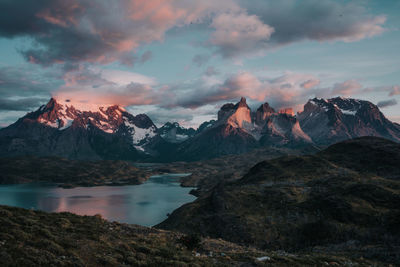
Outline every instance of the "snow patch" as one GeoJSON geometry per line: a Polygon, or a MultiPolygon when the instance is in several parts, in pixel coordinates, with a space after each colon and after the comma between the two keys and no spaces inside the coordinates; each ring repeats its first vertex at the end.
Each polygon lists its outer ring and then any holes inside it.
{"type": "Polygon", "coordinates": [[[258,262],[259,261],[268,261],[272,259],[268,256],[261,256],[263,257],[258,257],[256,258],[258,262]]]}
{"type": "Polygon", "coordinates": [[[134,146],[135,149],[140,151],[145,152],[145,149],[141,146],[134,146]]]}
{"type": "Polygon", "coordinates": [[[179,141],[184,141],[188,139],[190,137],[187,135],[176,134],[176,140],[179,141]]]}
{"type": "Polygon", "coordinates": [[[39,121],[39,123],[41,123],[49,126],[54,128],[58,128],[59,124],[58,121],[53,122],[46,120],[42,118],[40,118],[39,121]]]}
{"type": "Polygon", "coordinates": [[[134,145],[136,145],[140,143],[145,139],[154,137],[156,134],[156,130],[154,126],[152,126],[148,128],[140,128],[136,126],[136,125],[125,119],[124,122],[127,127],[131,129],[132,139],[134,145]]]}
{"type": "Polygon", "coordinates": [[[59,129],[59,130],[63,130],[69,128],[72,124],[74,120],[70,118],[66,119],[63,119],[63,124],[65,125],[60,128],[59,129]]]}
{"type": "Polygon", "coordinates": [[[343,114],[348,115],[352,115],[352,116],[356,115],[357,111],[355,110],[356,111],[346,110],[340,109],[343,114]]]}

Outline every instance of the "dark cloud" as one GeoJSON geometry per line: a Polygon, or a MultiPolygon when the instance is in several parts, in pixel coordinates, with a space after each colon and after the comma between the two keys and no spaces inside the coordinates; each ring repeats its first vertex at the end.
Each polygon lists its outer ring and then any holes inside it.
{"type": "Polygon", "coordinates": [[[223,4],[213,1],[180,1],[176,0],[161,2],[157,0],[125,0],[119,1],[97,0],[50,0],[24,1],[2,0],[0,4],[0,37],[12,38],[17,37],[29,37],[32,41],[32,46],[20,51],[25,58],[31,62],[46,65],[69,62],[86,62],[107,63],[115,61],[131,65],[137,60],[144,62],[150,58],[151,53],[145,53],[141,59],[134,56],[135,50],[141,45],[163,40],[165,34],[169,29],[199,22],[212,13],[227,9],[226,4],[231,4],[231,0],[225,0],[223,4]]]}
{"type": "Polygon", "coordinates": [[[2,98],[1,100],[0,98],[0,110],[3,111],[31,111],[39,107],[39,106],[48,102],[48,98],[27,98],[15,100],[6,98],[2,98]]]}
{"type": "Polygon", "coordinates": [[[272,35],[270,41],[278,45],[286,44],[307,39],[321,41],[335,41],[335,40],[348,42],[355,41],[379,34],[384,31],[383,25],[386,19],[385,16],[377,16],[370,13],[368,9],[359,2],[324,0],[305,0],[301,1],[289,0],[271,1],[259,0],[253,1],[239,0],[240,4],[246,8],[250,14],[256,14],[264,23],[269,25],[276,30],[272,35]]]}
{"type": "Polygon", "coordinates": [[[26,1],[23,2],[10,0],[2,0],[0,3],[0,35],[4,37],[10,38],[14,37],[23,36],[27,34],[31,34],[40,33],[42,29],[46,27],[46,23],[45,23],[37,18],[36,15],[42,8],[44,6],[49,6],[53,0],[48,0],[26,1]]]}
{"type": "Polygon", "coordinates": [[[391,106],[397,105],[398,104],[396,100],[397,99],[391,99],[389,100],[381,101],[377,103],[377,106],[380,108],[385,108],[391,106]]]}
{"type": "Polygon", "coordinates": [[[51,92],[56,90],[63,83],[60,72],[56,70],[50,70],[45,72],[31,66],[27,66],[12,67],[0,67],[0,94],[2,98],[17,97],[17,98],[44,96],[50,96],[51,92]]]}

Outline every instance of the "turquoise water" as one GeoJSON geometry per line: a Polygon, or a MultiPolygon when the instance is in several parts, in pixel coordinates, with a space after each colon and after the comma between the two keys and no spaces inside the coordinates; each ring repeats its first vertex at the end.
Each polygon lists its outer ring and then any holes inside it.
{"type": "Polygon", "coordinates": [[[82,215],[91,215],[100,214],[105,218],[109,220],[142,225],[147,226],[152,226],[161,222],[167,218],[167,214],[184,204],[192,201],[196,198],[189,194],[190,188],[181,187],[177,181],[179,176],[183,176],[186,174],[171,174],[163,175],[153,176],[143,184],[139,185],[119,186],[77,187],[78,188],[66,189],[60,188],[54,185],[38,184],[4,185],[0,185],[0,204],[5,205],[36,209],[51,212],[59,212],[66,211],[82,215]]]}

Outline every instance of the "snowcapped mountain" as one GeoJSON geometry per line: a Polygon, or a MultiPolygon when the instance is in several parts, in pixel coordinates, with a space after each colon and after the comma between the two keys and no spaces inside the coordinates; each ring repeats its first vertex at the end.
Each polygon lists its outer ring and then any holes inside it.
{"type": "Polygon", "coordinates": [[[229,103],[222,106],[218,113],[218,119],[205,122],[196,130],[183,128],[177,123],[167,123],[158,129],[147,115],[141,114],[134,116],[121,107],[115,105],[106,107],[92,107],[86,110],[68,101],[59,101],[52,99],[37,110],[26,115],[13,124],[0,130],[0,156],[34,155],[39,156],[59,156],[74,159],[116,159],[158,161],[169,161],[180,160],[189,161],[217,157],[222,155],[243,153],[262,146],[282,146],[294,148],[307,146],[311,144],[328,145],[343,140],[364,136],[378,136],[400,142],[400,125],[390,121],[381,113],[376,105],[366,101],[338,97],[330,99],[311,99],[305,105],[303,111],[295,115],[290,107],[276,111],[267,103],[262,104],[255,112],[251,111],[244,97],[237,104],[229,103]]]}
{"type": "Polygon", "coordinates": [[[166,122],[160,129],[159,127],[159,131],[158,131],[162,138],[163,138],[167,141],[173,143],[180,143],[195,135],[196,134],[196,130],[192,128],[185,128],[181,126],[180,126],[178,122],[166,122]]]}
{"type": "Polygon", "coordinates": [[[356,99],[338,97],[330,99],[323,99],[315,98],[308,101],[304,107],[304,111],[299,113],[298,117],[301,127],[312,139],[316,144],[329,144],[343,140],[364,136],[374,136],[387,138],[399,142],[400,140],[400,125],[389,121],[380,111],[378,107],[370,102],[356,99]]]}
{"type": "Polygon", "coordinates": [[[99,107],[97,111],[92,110],[86,111],[77,110],[73,105],[68,102],[61,104],[53,98],[46,104],[40,107],[39,110],[29,116],[30,119],[34,119],[38,122],[60,130],[64,130],[72,126],[77,127],[82,127],[86,129],[90,126],[95,127],[109,134],[117,134],[129,136],[132,140],[132,144],[136,146],[140,151],[144,149],[141,147],[152,141],[150,140],[157,135],[157,128],[146,114],[141,114],[134,116],[121,107],[116,105],[105,107],[99,107]]]}
{"type": "Polygon", "coordinates": [[[52,98],[47,104],[42,106],[37,110],[28,114],[0,132],[1,141],[0,146],[8,155],[12,154],[55,155],[71,158],[118,158],[135,159],[152,155],[157,154],[154,144],[161,143],[157,128],[145,113],[134,116],[121,107],[115,105],[88,110],[77,110],[73,104],[67,101],[61,102],[52,98]]]}

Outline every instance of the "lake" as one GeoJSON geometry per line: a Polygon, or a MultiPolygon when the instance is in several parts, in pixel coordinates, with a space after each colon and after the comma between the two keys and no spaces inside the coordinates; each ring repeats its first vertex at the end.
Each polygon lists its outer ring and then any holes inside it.
{"type": "Polygon", "coordinates": [[[115,186],[79,187],[69,189],[63,189],[55,185],[41,184],[0,185],[0,204],[25,208],[29,209],[31,208],[51,212],[59,212],[66,211],[81,215],[91,215],[100,214],[108,220],[142,225],[145,226],[152,226],[161,222],[167,218],[167,214],[184,204],[193,201],[196,197],[188,193],[192,188],[179,186],[178,178],[189,174],[169,174],[153,176],[142,185],[115,186]]]}

